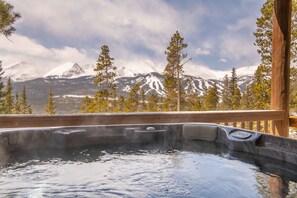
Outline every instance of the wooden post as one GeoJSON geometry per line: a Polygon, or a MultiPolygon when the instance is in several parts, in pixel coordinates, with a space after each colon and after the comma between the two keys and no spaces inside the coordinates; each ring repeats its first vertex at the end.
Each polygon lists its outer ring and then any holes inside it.
{"type": "Polygon", "coordinates": [[[264,132],[267,133],[268,133],[268,121],[266,119],[264,122],[264,132]]]}
{"type": "Polygon", "coordinates": [[[275,134],[278,135],[287,137],[289,133],[289,84],[290,56],[290,51],[291,19],[292,0],[274,0],[273,25],[272,50],[272,72],[271,95],[271,109],[276,110],[285,110],[285,116],[283,120],[274,122],[275,128],[275,134]]]}

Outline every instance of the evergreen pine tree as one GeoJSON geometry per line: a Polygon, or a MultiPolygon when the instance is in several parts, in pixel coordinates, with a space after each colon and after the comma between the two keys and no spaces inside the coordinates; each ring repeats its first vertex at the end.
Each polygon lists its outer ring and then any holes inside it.
{"type": "Polygon", "coordinates": [[[88,96],[87,96],[83,98],[81,102],[80,111],[82,113],[95,113],[100,112],[99,109],[99,104],[96,99],[96,95],[94,99],[93,99],[88,96]]]}
{"type": "Polygon", "coordinates": [[[235,110],[240,108],[240,102],[241,96],[240,89],[238,87],[238,81],[235,68],[233,68],[232,71],[231,78],[229,82],[229,90],[231,102],[231,109],[235,110]]]}
{"type": "MultiPolygon", "coordinates": [[[[258,46],[258,52],[261,56],[261,65],[263,66],[271,67],[272,59],[272,22],[273,8],[274,0],[266,0],[261,9],[261,13],[262,15],[258,18],[256,23],[257,27],[256,31],[254,34],[256,38],[255,45],[258,46]]],[[[291,54],[290,59],[291,57],[292,62],[296,63],[297,59],[297,1],[293,0],[292,3],[292,9],[291,32],[291,54]]]]}
{"type": "Polygon", "coordinates": [[[215,82],[208,90],[207,88],[206,95],[204,97],[204,103],[206,110],[217,110],[219,101],[218,90],[217,83],[215,82]]]}
{"type": "Polygon", "coordinates": [[[161,95],[159,98],[158,105],[158,111],[160,112],[164,111],[164,99],[161,95]]]}
{"type": "Polygon", "coordinates": [[[21,106],[20,105],[18,93],[16,93],[15,97],[15,101],[12,113],[15,114],[20,114],[21,112],[21,106]]]}
{"type": "Polygon", "coordinates": [[[157,94],[155,93],[153,93],[148,99],[147,110],[150,112],[157,112],[159,109],[158,105],[159,99],[157,94]]]}
{"type": "Polygon", "coordinates": [[[124,112],[125,110],[125,105],[126,101],[125,103],[125,97],[121,95],[120,97],[119,95],[118,106],[119,112],[124,112]]]}
{"type": "MultiPolygon", "coordinates": [[[[116,77],[116,68],[113,63],[114,59],[114,58],[110,57],[110,51],[108,46],[104,44],[101,48],[101,52],[98,58],[97,62],[96,67],[93,71],[97,72],[94,80],[94,84],[103,88],[99,91],[101,92],[96,95],[100,96],[100,103],[107,103],[107,107],[110,108],[106,111],[110,111],[112,104],[110,104],[109,98],[113,96],[112,101],[116,100],[116,99],[113,93],[112,95],[112,90],[116,89],[115,79],[116,77]],[[105,100],[106,101],[101,101],[101,100],[105,100]]],[[[105,109],[104,112],[106,112],[105,109]]],[[[98,108],[101,109],[103,108],[98,108]]]]}
{"type": "Polygon", "coordinates": [[[2,61],[0,61],[0,114],[1,114],[5,113],[4,100],[5,97],[4,84],[2,81],[2,77],[4,73],[2,66],[2,61]]]}
{"type": "Polygon", "coordinates": [[[243,93],[241,100],[241,109],[245,110],[249,110],[254,109],[253,97],[251,87],[249,84],[247,87],[246,85],[246,89],[243,93]]]}
{"type": "Polygon", "coordinates": [[[32,107],[29,107],[28,112],[28,114],[32,114],[33,112],[31,108],[32,107]]]}
{"type": "Polygon", "coordinates": [[[125,110],[127,112],[137,112],[139,109],[140,100],[140,96],[139,91],[140,93],[140,87],[139,83],[136,83],[131,89],[128,96],[127,101],[126,99],[125,110]]]}
{"type": "Polygon", "coordinates": [[[50,87],[48,94],[48,102],[46,108],[45,106],[45,110],[48,114],[52,115],[56,113],[55,106],[53,98],[53,94],[51,89],[50,87]]]}
{"type": "Polygon", "coordinates": [[[273,0],[267,0],[263,5],[261,9],[261,13],[262,13],[261,17],[257,18],[257,23],[256,21],[257,27],[256,32],[254,32],[254,34],[256,38],[254,45],[258,46],[258,52],[261,56],[262,64],[263,65],[270,67],[271,66],[272,58],[272,22],[273,4],[273,0]]]}
{"type": "Polygon", "coordinates": [[[184,43],[184,38],[180,35],[178,31],[176,31],[176,32],[171,39],[170,43],[165,52],[165,54],[167,57],[167,64],[163,73],[164,79],[164,84],[166,95],[165,101],[164,104],[167,111],[180,111],[181,108],[182,110],[181,104],[182,92],[183,92],[181,84],[181,80],[180,77],[182,76],[183,72],[183,64],[181,64],[181,61],[187,57],[187,54],[183,53],[183,49],[187,47],[187,44],[184,43]]]}
{"type": "Polygon", "coordinates": [[[94,112],[110,112],[110,108],[111,109],[109,105],[110,105],[109,101],[110,100],[106,99],[107,94],[107,90],[101,90],[97,92],[95,96],[94,101],[91,105],[93,106],[93,110],[91,110],[92,114],[94,112]]]}
{"type": "Polygon", "coordinates": [[[271,94],[270,96],[271,90],[271,80],[270,75],[271,77],[271,72],[270,68],[264,65],[260,65],[257,69],[253,77],[253,78],[251,86],[251,90],[253,94],[253,105],[255,109],[269,109],[270,107],[270,102],[271,94]]]}
{"type": "Polygon", "coordinates": [[[13,108],[14,100],[12,93],[13,90],[11,80],[12,79],[8,78],[5,91],[4,105],[5,113],[7,114],[11,114],[13,112],[13,108]]]}
{"type": "Polygon", "coordinates": [[[221,107],[223,110],[227,110],[231,109],[231,101],[230,94],[231,96],[230,92],[229,83],[229,79],[228,75],[225,75],[223,81],[222,99],[221,107]]]}
{"type": "Polygon", "coordinates": [[[201,111],[203,109],[201,100],[199,96],[198,96],[196,92],[192,91],[187,95],[186,100],[185,110],[188,111],[201,111]]]}
{"type": "Polygon", "coordinates": [[[140,91],[141,103],[140,101],[141,106],[140,107],[140,111],[146,111],[147,110],[146,97],[145,92],[143,88],[141,88],[140,91]]]}
{"type": "Polygon", "coordinates": [[[26,89],[24,85],[22,93],[22,98],[20,106],[21,114],[29,114],[30,112],[30,105],[28,105],[27,100],[26,89]]]}
{"type": "Polygon", "coordinates": [[[80,112],[83,113],[90,113],[90,109],[89,108],[93,102],[93,100],[88,96],[86,96],[82,99],[80,107],[80,112]]]}
{"type": "Polygon", "coordinates": [[[18,19],[21,17],[19,13],[13,11],[13,9],[14,7],[10,4],[4,1],[5,0],[0,0],[0,34],[4,35],[6,37],[10,36],[15,30],[15,29],[13,26],[13,25],[17,19],[18,19]]]}
{"type": "Polygon", "coordinates": [[[116,87],[114,87],[112,88],[111,97],[111,101],[112,99],[111,106],[111,112],[118,112],[119,110],[118,104],[118,100],[116,91],[116,87]]]}
{"type": "MultiPolygon", "coordinates": [[[[256,40],[254,44],[258,47],[258,52],[261,57],[261,63],[255,73],[253,82],[252,87],[252,92],[256,92],[254,95],[253,100],[256,104],[255,103],[255,108],[268,109],[270,105],[270,89],[271,83],[270,79],[271,75],[272,55],[272,22],[273,8],[274,0],[266,0],[261,9],[261,16],[256,20],[257,28],[255,34],[256,40]],[[262,88],[263,93],[260,92],[262,88]]],[[[297,60],[297,0],[292,0],[292,8],[291,31],[291,50],[290,59],[292,64],[296,64],[297,60]]],[[[293,82],[290,83],[293,84],[293,82]]]]}

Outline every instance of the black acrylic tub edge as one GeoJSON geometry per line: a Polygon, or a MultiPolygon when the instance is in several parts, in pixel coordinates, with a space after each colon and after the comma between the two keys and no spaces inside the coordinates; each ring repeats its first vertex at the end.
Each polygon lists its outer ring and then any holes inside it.
{"type": "MultiPolygon", "coordinates": [[[[62,127],[42,128],[34,128],[8,129],[0,131],[0,156],[6,153],[22,150],[26,150],[44,148],[67,148],[78,147],[88,145],[122,143],[148,143],[161,140],[172,141],[178,141],[183,139],[182,134],[182,123],[176,124],[145,124],[123,125],[93,126],[62,127]],[[145,130],[149,127],[152,127],[156,130],[145,130]]],[[[296,165],[297,165],[297,140],[270,135],[247,130],[245,130],[222,126],[218,125],[218,134],[215,142],[226,145],[229,149],[242,152],[250,153],[258,156],[262,156],[272,158],[296,165]],[[237,138],[237,134],[242,135],[242,137],[237,138]],[[242,131],[234,135],[236,131],[242,131]]]]}

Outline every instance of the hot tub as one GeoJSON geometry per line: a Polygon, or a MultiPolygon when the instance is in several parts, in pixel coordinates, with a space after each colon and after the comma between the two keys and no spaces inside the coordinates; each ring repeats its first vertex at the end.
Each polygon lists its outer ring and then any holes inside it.
{"type": "Polygon", "coordinates": [[[207,197],[297,197],[297,141],[290,139],[228,127],[210,124],[196,123],[188,123],[186,124],[123,125],[105,126],[92,126],[20,129],[8,129],[0,131],[0,194],[4,196],[37,197],[43,196],[58,197],[207,197]]]}

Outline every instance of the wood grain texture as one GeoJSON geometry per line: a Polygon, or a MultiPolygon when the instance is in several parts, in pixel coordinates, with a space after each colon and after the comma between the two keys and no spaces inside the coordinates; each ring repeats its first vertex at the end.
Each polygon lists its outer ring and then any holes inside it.
{"type": "Polygon", "coordinates": [[[272,50],[272,72],[271,95],[271,109],[276,110],[284,110],[286,115],[284,120],[274,122],[275,128],[275,134],[287,137],[289,132],[289,80],[290,72],[289,74],[290,64],[290,46],[291,38],[290,40],[291,30],[291,18],[292,0],[274,0],[273,25],[272,50]]]}
{"type": "Polygon", "coordinates": [[[258,110],[254,111],[216,111],[194,112],[171,112],[149,113],[117,113],[95,114],[86,114],[64,115],[0,115],[0,128],[34,127],[42,127],[65,126],[94,125],[102,125],[125,124],[157,123],[174,123],[197,122],[217,123],[250,121],[265,120],[283,120],[285,115],[285,111],[279,110],[258,110]]]}

